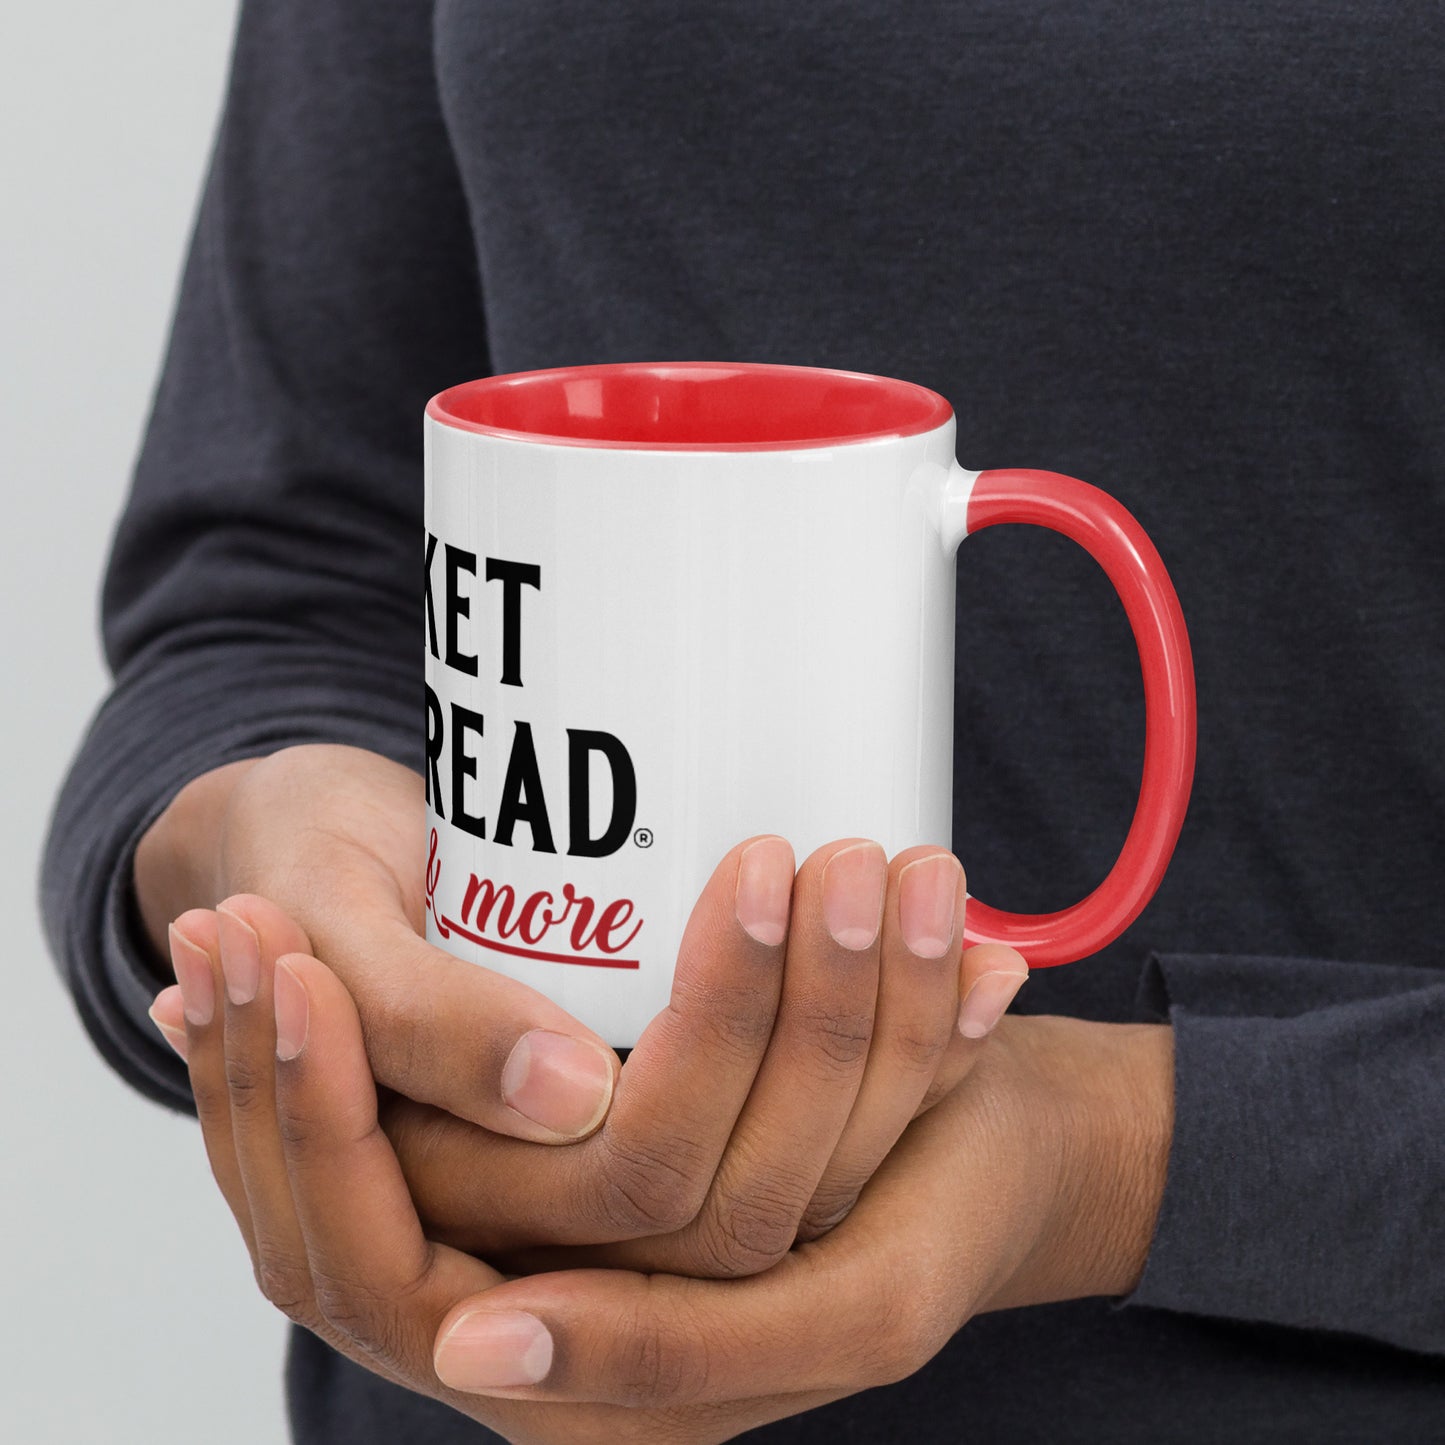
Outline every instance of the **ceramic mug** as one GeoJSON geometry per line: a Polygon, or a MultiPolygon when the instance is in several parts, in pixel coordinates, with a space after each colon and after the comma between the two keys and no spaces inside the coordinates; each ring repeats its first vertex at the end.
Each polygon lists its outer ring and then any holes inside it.
{"type": "Polygon", "coordinates": [[[535,986],[617,1047],[630,1047],[668,998],[677,949],[692,903],[723,853],[749,835],[779,833],[803,856],[836,837],[874,838],[891,854],[909,845],[951,843],[956,549],[968,534],[1005,521],[1038,524],[1076,539],[1100,562],[1122,599],[1140,651],[1147,717],[1142,786],[1132,826],[1111,873],[1087,899],[1046,915],[1012,915],[968,899],[965,938],[1015,945],[1035,968],[1075,960],[1106,946],[1132,922],[1158,887],[1183,821],[1195,760],[1194,682],[1188,639],[1173,587],[1153,545],[1121,505],[1085,482],[1043,471],[965,471],[954,458],[954,413],[942,396],[914,383],[846,372],[776,365],[685,363],[583,366],[484,378],[439,393],[426,411],[427,937],[456,954],[535,986]]]}

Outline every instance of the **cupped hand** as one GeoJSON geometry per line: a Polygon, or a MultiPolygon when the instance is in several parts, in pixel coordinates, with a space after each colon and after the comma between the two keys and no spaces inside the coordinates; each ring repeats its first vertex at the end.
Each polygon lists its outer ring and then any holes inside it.
{"type": "Polygon", "coordinates": [[[646,1029],[621,1073],[608,1119],[592,1138],[567,1151],[536,1151],[400,1097],[383,1107],[383,1119],[430,1235],[526,1273],[578,1262],[713,1277],[753,1274],[773,1265],[799,1240],[816,1239],[839,1222],[913,1117],[959,1084],[979,1054],[984,1037],[1028,974],[1022,957],[1000,946],[963,950],[964,878],[956,858],[939,848],[910,848],[889,862],[876,843],[844,839],[817,850],[793,876],[791,849],[781,838],[759,838],[734,848],[718,866],[694,909],[680,949],[670,1004],[646,1029]],[[559,1254],[551,1245],[595,1247],[559,1254]]]}
{"type": "MultiPolygon", "coordinates": [[[[1041,1018],[1013,1020],[979,1061],[974,1077],[910,1126],[839,1227],[748,1280],[711,1281],[614,1269],[569,1271],[508,1280],[474,1257],[426,1238],[398,1160],[382,1130],[358,1015],[340,980],[314,958],[294,954],[276,962],[271,1008],[253,1013],[243,1030],[186,1018],[184,1044],[216,1175],[249,1245],[263,1291],[288,1314],[369,1370],[447,1403],[518,1442],[710,1442],[914,1372],[979,1310],[1128,1290],[1141,1270],[1162,1188],[1170,1125],[1170,1030],[1041,1018]]],[[[188,921],[202,946],[215,950],[206,915],[188,921]]],[[[156,1014],[173,1028],[175,995],[160,998],[156,1014]]]]}
{"type": "Polygon", "coordinates": [[[344,980],[359,1012],[377,1081],[499,1134],[541,1143],[568,1143],[595,1130],[609,1107],[619,1059],[598,1035],[533,988],[459,959],[425,942],[423,931],[424,790],[421,776],[376,754],[348,746],[296,746],[208,773],[184,788],[142,839],[135,860],[135,885],[142,918],[158,949],[168,950],[193,1014],[215,1014],[221,989],[211,987],[207,955],[166,923],[184,911],[224,901],[218,943],[225,970],[225,993],[239,1007],[260,996],[263,955],[298,950],[319,955],[344,980]]]}

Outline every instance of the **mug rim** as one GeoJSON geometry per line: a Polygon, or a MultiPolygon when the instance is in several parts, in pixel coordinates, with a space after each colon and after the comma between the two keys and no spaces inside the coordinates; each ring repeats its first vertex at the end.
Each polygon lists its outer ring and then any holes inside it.
{"type": "Polygon", "coordinates": [[[427,401],[426,417],[450,428],[526,443],[651,452],[714,452],[791,451],[897,439],[932,432],[953,418],[953,408],[944,397],[919,383],[842,369],[750,362],[671,361],[607,363],[548,368],[487,376],[446,388],[427,401]]]}

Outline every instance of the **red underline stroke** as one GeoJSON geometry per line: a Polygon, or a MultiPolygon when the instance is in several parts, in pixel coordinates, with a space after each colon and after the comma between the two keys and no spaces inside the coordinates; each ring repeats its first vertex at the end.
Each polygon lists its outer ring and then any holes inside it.
{"type": "Polygon", "coordinates": [[[450,918],[438,915],[441,923],[450,930],[482,947],[507,954],[537,960],[564,964],[623,969],[639,969],[641,960],[611,959],[573,955],[563,955],[520,947],[484,937],[462,926],[450,918]]]}

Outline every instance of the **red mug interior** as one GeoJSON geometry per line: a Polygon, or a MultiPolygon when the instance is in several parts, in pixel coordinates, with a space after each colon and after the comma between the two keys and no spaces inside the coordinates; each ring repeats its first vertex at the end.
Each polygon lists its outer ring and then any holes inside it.
{"type": "Polygon", "coordinates": [[[621,363],[543,370],[485,378],[451,387],[430,400],[427,414],[445,424],[497,436],[582,446],[669,450],[758,450],[818,447],[914,435],[933,430],[948,421],[953,411],[943,396],[915,383],[847,371],[754,363],[675,362],[671,363],[621,363]]]}

